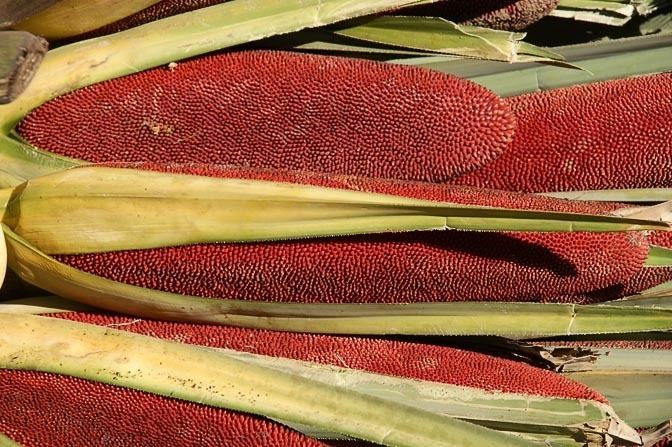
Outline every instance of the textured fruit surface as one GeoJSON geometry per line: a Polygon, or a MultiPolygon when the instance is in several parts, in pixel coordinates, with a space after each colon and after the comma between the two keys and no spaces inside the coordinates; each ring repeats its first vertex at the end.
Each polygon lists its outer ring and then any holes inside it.
{"type": "MultiPolygon", "coordinates": [[[[624,284],[624,296],[635,294],[639,292],[656,286],[666,282],[672,281],[672,266],[663,266],[661,267],[649,267],[645,268],[624,284]]],[[[650,245],[655,245],[669,249],[672,249],[672,234],[667,232],[654,231],[648,237],[650,245]]]]}
{"type": "Polygon", "coordinates": [[[115,328],[191,344],[237,350],[258,354],[282,357],[368,371],[383,374],[478,388],[493,391],[604,401],[604,397],[584,385],[551,372],[513,361],[449,347],[377,338],[322,335],[280,332],[234,327],[143,320],[132,317],[83,313],[66,313],[54,315],[60,318],[100,325],[111,325],[115,328]]]}
{"type": "Polygon", "coordinates": [[[446,18],[453,21],[470,25],[506,30],[520,30],[534,23],[550,13],[558,4],[560,0],[445,0],[428,5],[415,7],[404,10],[417,15],[436,16],[446,18]]]}
{"type": "Polygon", "coordinates": [[[446,231],[351,237],[346,238],[241,244],[200,245],[79,255],[56,255],[58,260],[81,270],[121,282],[148,288],[190,295],[232,299],[289,302],[391,303],[457,301],[553,301],[559,295],[592,291],[629,278],[638,272],[646,255],[646,242],[638,235],[604,234],[600,235],[575,233],[571,235],[541,234],[466,233],[446,231]]]}
{"type": "MultiPolygon", "coordinates": [[[[640,270],[648,252],[648,245],[643,233],[517,233],[435,231],[357,236],[338,238],[238,244],[211,244],[78,255],[57,255],[56,259],[84,271],[121,282],[158,290],[205,297],[286,302],[395,303],[480,300],[495,301],[552,301],[558,296],[587,292],[625,281],[640,270]]],[[[556,200],[539,196],[438,185],[289,172],[209,167],[164,167],[160,168],[219,176],[275,180],[396,194],[411,197],[532,209],[568,210],[601,213],[613,209],[614,205],[556,200]]]]}
{"type": "Polygon", "coordinates": [[[29,371],[0,370],[0,430],[26,447],[74,447],[87,446],[114,447],[215,446],[248,447],[271,446],[280,447],[291,446],[316,447],[324,444],[272,422],[250,415],[219,409],[70,377],[29,371]]]}
{"type": "MultiPolygon", "coordinates": [[[[255,417],[74,378],[36,372],[0,370],[0,430],[27,446],[161,446],[165,445],[278,446],[313,446],[322,445],[272,423],[255,417]]],[[[487,390],[592,400],[604,402],[605,398],[592,389],[557,374],[516,362],[452,348],[380,339],[287,333],[218,326],[150,321],[130,317],[79,313],[56,314],[60,318],[106,326],[186,343],[278,356],[370,371],[385,374],[480,388],[487,390]]]]}
{"type": "MultiPolygon", "coordinates": [[[[593,303],[616,299],[636,294],[667,282],[672,281],[672,266],[663,266],[661,267],[646,267],[642,269],[629,279],[621,283],[615,284],[604,289],[595,291],[587,294],[581,297],[577,296],[567,297],[567,301],[578,302],[593,303]]],[[[649,244],[672,249],[672,233],[656,231],[649,234],[647,237],[649,244]]]]}
{"type": "Polygon", "coordinates": [[[460,184],[529,192],[537,192],[602,189],[671,187],[672,181],[672,72],[654,75],[618,80],[552,90],[510,98],[508,102],[517,118],[518,125],[512,145],[501,157],[483,167],[456,180],[460,184]]]}
{"type": "Polygon", "coordinates": [[[353,59],[270,51],[251,51],[208,56],[181,63],[173,68],[159,68],[87,87],[49,102],[30,113],[19,126],[20,134],[39,149],[91,162],[198,162],[269,168],[294,169],[374,177],[442,182],[480,166],[502,154],[512,139],[514,122],[511,112],[501,99],[475,83],[429,70],[353,59]]]}

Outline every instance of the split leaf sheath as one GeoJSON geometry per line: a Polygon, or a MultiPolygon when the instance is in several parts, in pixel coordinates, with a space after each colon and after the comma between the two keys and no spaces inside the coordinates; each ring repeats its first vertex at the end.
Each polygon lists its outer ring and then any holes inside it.
{"type": "MultiPolygon", "coordinates": [[[[279,359],[248,357],[229,351],[223,352],[245,361],[250,361],[303,374],[312,369],[312,377],[327,383],[347,384],[354,390],[388,399],[401,391],[413,397],[409,404],[423,406],[421,395],[432,388],[436,394],[427,408],[486,425],[492,424],[493,418],[515,430],[516,424],[532,424],[530,429],[580,438],[588,433],[602,437],[616,426],[621,426],[621,435],[637,436],[613,414],[601,396],[588,388],[556,374],[519,363],[446,347],[375,339],[280,333],[234,328],[146,321],[125,317],[69,313],[59,317],[192,344],[245,351],[254,354],[270,355],[329,365],[334,369],[317,370],[313,367],[306,368],[279,359]],[[362,375],[359,380],[343,367],[385,375],[362,375]],[[396,391],[385,393],[384,386],[395,386],[396,391]],[[524,411],[519,415],[518,407],[522,402],[526,402],[524,411]],[[372,381],[379,384],[373,387],[367,386],[372,381]],[[336,375],[341,378],[335,380],[329,376],[336,375]],[[416,379],[406,383],[405,378],[416,379]]],[[[56,405],[62,401],[71,417],[58,419],[64,424],[82,414],[91,405],[97,405],[103,413],[111,411],[124,399],[131,399],[133,411],[124,411],[124,420],[132,421],[143,413],[150,424],[165,410],[180,411],[208,426],[229,413],[211,408],[191,405],[85,381],[39,373],[2,371],[0,375],[12,380],[3,380],[3,398],[27,411],[37,402],[28,396],[38,397],[56,405]],[[144,409],[151,404],[154,409],[150,415],[144,409]]],[[[34,439],[41,436],[60,436],[61,424],[46,424],[37,431],[27,430],[33,421],[13,416],[19,412],[9,412],[0,419],[24,439],[34,439]]],[[[91,437],[93,443],[111,429],[103,418],[77,428],[76,436],[91,437]]],[[[217,439],[246,418],[232,418],[232,424],[215,431],[209,438],[217,439]]],[[[167,419],[156,422],[166,433],[174,433],[178,428],[167,419]]],[[[201,433],[197,427],[176,437],[178,443],[201,433]]],[[[143,446],[154,436],[165,436],[151,428],[142,434],[143,446]]],[[[209,391],[201,390],[196,393],[207,403],[210,399],[209,391]]],[[[49,367],[48,362],[39,369],[58,372],[58,367],[49,367]]],[[[40,417],[48,418],[50,413],[42,411],[40,417]]],[[[126,381],[121,373],[118,384],[126,381]]],[[[160,385],[152,391],[162,393],[160,385]]],[[[127,362],[134,362],[132,352],[127,362]]],[[[188,393],[179,397],[192,399],[188,393]]],[[[118,331],[108,329],[109,336],[118,331]]],[[[145,383],[138,377],[137,385],[145,383]]],[[[123,431],[126,437],[133,433],[123,431]]]]}
{"type": "MultiPolygon", "coordinates": [[[[56,39],[78,40],[115,33],[153,21],[222,3],[227,0],[137,0],[119,5],[107,2],[87,7],[75,1],[68,0],[18,25],[23,28],[56,39]]],[[[443,0],[435,5],[402,9],[398,13],[438,16],[454,21],[491,28],[511,30],[519,30],[538,20],[549,13],[557,6],[558,0],[503,0],[491,1],[455,0],[443,0]]]]}
{"type": "MultiPolygon", "coordinates": [[[[147,171],[109,167],[83,167],[36,179],[5,192],[7,203],[3,223],[29,243],[65,263],[92,274],[154,290],[206,297],[280,302],[391,303],[480,300],[491,301],[552,300],[557,296],[588,291],[630,278],[643,264],[649,247],[644,234],[633,230],[668,227],[666,223],[613,216],[614,205],[564,201],[538,196],[459,187],[269,170],[145,164],[147,171]],[[251,244],[219,243],[373,232],[433,229],[442,231],[251,244]],[[451,231],[445,228],[493,230],[534,230],[540,233],[470,233],[451,231]],[[584,233],[579,230],[616,231],[612,233],[584,233]]],[[[49,284],[35,284],[59,294],[49,284]]]]}
{"type": "Polygon", "coordinates": [[[523,440],[458,420],[320,382],[252,363],[225,353],[97,326],[40,317],[0,315],[4,331],[0,336],[0,363],[6,368],[54,372],[133,388],[226,408],[245,411],[324,429],[389,445],[412,446],[432,445],[463,446],[490,444],[513,446],[528,445],[523,440]]]}

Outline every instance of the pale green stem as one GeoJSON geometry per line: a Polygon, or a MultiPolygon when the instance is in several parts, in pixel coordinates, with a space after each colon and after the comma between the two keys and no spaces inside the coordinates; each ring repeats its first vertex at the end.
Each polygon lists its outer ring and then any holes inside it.
{"type": "Polygon", "coordinates": [[[248,412],[308,425],[391,446],[522,446],[530,444],[523,440],[472,424],[352,391],[346,388],[328,385],[242,360],[215,350],[164,340],[98,326],[28,315],[0,315],[0,367],[15,369],[34,370],[68,375],[141,390],[199,403],[248,412]]]}
{"type": "Polygon", "coordinates": [[[9,265],[22,279],[57,295],[97,307],[153,319],[223,324],[279,330],[323,333],[443,335],[496,335],[517,338],[581,334],[642,332],[672,330],[672,310],[608,306],[584,306],[561,304],[478,302],[422,303],[397,305],[383,304],[302,304],[213,299],[175,294],[133,286],[86,273],[58,262],[36,249],[5,227],[9,265]]]}
{"type": "Polygon", "coordinates": [[[15,27],[19,29],[24,29],[52,40],[57,40],[85,33],[102,27],[129,16],[159,2],[159,0],[90,0],[86,1],[76,0],[60,0],[53,6],[18,23],[15,27]]]}
{"type": "Polygon", "coordinates": [[[35,247],[47,254],[77,254],[132,249],[146,249],[202,243],[265,241],[315,237],[327,237],[385,232],[466,230],[473,231],[627,231],[652,229],[669,230],[670,203],[654,207],[617,210],[613,215],[595,215],[533,210],[520,210],[416,199],[402,196],[284,182],[212,177],[94,166],[86,166],[32,179],[11,190],[0,191],[0,215],[2,222],[35,247]]]}
{"type": "Polygon", "coordinates": [[[0,447],[21,447],[21,443],[20,445],[19,443],[14,441],[5,435],[0,433],[0,447]]]}
{"type": "Polygon", "coordinates": [[[595,360],[587,364],[566,365],[567,375],[571,378],[581,382],[599,391],[608,398],[616,411],[630,424],[637,427],[648,427],[672,418],[672,352],[664,350],[596,348],[590,348],[595,360]]]}

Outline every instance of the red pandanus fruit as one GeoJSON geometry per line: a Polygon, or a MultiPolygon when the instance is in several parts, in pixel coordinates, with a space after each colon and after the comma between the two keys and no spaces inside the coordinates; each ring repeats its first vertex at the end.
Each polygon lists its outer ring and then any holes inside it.
{"type": "MultiPolygon", "coordinates": [[[[304,445],[322,445],[269,422],[245,415],[61,375],[24,371],[0,370],[0,431],[28,446],[95,445],[304,445]]],[[[58,318],[99,325],[189,344],[228,349],[349,368],[387,375],[458,386],[490,393],[509,393],[546,398],[577,399],[599,406],[607,403],[604,397],[585,386],[556,374],[521,363],[448,347],[381,339],[286,333],[228,327],[151,321],[128,317],[82,313],[54,314],[58,318]]]]}
{"type": "MultiPolygon", "coordinates": [[[[672,280],[672,268],[669,258],[669,250],[672,250],[672,236],[666,232],[655,231],[650,233],[647,237],[649,244],[649,249],[656,249],[660,248],[667,252],[666,258],[663,262],[656,264],[644,265],[638,272],[628,279],[622,282],[615,283],[604,288],[599,288],[587,293],[576,294],[562,298],[561,300],[573,302],[594,303],[634,296],[641,293],[662,285],[672,280]]],[[[666,292],[662,290],[658,292],[651,292],[654,294],[649,298],[664,298],[666,292]]]]}
{"type": "MultiPolygon", "coordinates": [[[[586,293],[628,280],[642,268],[648,254],[648,242],[643,232],[588,233],[518,232],[471,232],[447,230],[249,243],[205,244],[81,254],[53,254],[56,260],[91,274],[150,289],[201,297],[294,303],[400,303],[456,301],[565,301],[565,296],[586,293]]],[[[135,167],[216,177],[266,180],[387,194],[418,199],[518,209],[607,214],[617,208],[616,204],[567,201],[533,195],[430,184],[283,171],[218,167],[144,164],[135,167]]]]}
{"type": "MultiPolygon", "coordinates": [[[[648,266],[628,281],[624,282],[622,294],[625,296],[634,294],[672,280],[672,266],[668,265],[656,265],[648,266]]],[[[652,232],[648,237],[650,244],[668,250],[672,249],[672,237],[665,232],[652,232]]]]}
{"type": "Polygon", "coordinates": [[[186,162],[224,164],[262,168],[296,169],[330,173],[434,182],[444,182],[493,160],[505,151],[513,135],[515,123],[510,111],[501,99],[477,84],[452,76],[423,69],[352,59],[268,51],[254,51],[207,56],[181,63],[174,67],[159,68],[86,87],[45,103],[26,116],[17,129],[22,137],[41,150],[89,162],[186,162]]]}
{"type": "Polygon", "coordinates": [[[138,391],[61,375],[30,371],[0,370],[0,428],[7,436],[26,447],[95,446],[179,446],[216,445],[238,447],[276,446],[281,447],[292,445],[310,447],[324,446],[323,443],[274,422],[252,415],[194,404],[138,391]]]}
{"type": "Polygon", "coordinates": [[[669,187],[672,183],[672,174],[669,168],[672,156],[672,73],[651,75],[589,84],[529,94],[507,99],[515,115],[518,124],[513,141],[508,150],[494,161],[456,180],[458,184],[519,191],[536,192],[669,187]]]}

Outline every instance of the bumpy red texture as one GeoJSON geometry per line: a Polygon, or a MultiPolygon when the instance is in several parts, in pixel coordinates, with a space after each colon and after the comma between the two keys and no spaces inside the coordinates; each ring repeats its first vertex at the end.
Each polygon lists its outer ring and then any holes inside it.
{"type": "Polygon", "coordinates": [[[672,447],[672,439],[669,439],[669,436],[668,439],[664,439],[659,441],[655,444],[650,447],[672,447]]]}
{"type": "Polygon", "coordinates": [[[444,17],[450,20],[466,24],[504,30],[520,30],[536,22],[554,10],[560,0],[444,0],[432,4],[414,7],[401,11],[419,15],[444,17]]]}
{"type": "Polygon", "coordinates": [[[515,124],[511,112],[501,99],[475,83],[425,69],[352,59],[271,51],[251,51],[208,56],[178,64],[175,68],[160,68],[87,87],[49,102],[29,114],[19,126],[20,134],[39,149],[92,162],[198,162],[269,168],[294,169],[385,178],[442,182],[480,166],[501,154],[511,141],[515,124]]]}
{"type": "Polygon", "coordinates": [[[368,371],[376,373],[476,388],[496,392],[522,393],[543,396],[606,401],[600,394],[584,385],[551,372],[533,367],[522,363],[449,347],[378,338],[323,335],[282,332],[223,326],[153,321],[123,316],[82,313],[65,313],[54,315],[60,318],[100,325],[113,325],[118,329],[198,345],[230,349],[264,355],[276,356],[368,371]]]}
{"type": "Polygon", "coordinates": [[[0,370],[0,431],[26,447],[76,447],[85,446],[116,447],[213,446],[252,447],[267,446],[282,447],[289,446],[316,447],[325,445],[271,421],[254,416],[191,403],[70,377],[27,371],[0,370]]]}
{"type": "MultiPolygon", "coordinates": [[[[213,244],[80,255],[58,255],[57,259],[76,268],[117,281],[158,290],[205,297],[286,302],[394,303],[480,300],[489,301],[553,301],[556,296],[585,293],[627,280],[640,270],[648,251],[647,241],[641,233],[502,233],[435,231],[346,237],[341,238],[238,244],[213,244]]],[[[539,196],[427,184],[377,180],[303,173],[210,167],[175,167],[138,165],[145,168],[166,169],[218,176],[275,180],[395,194],[403,196],[508,207],[603,213],[615,205],[564,201],[539,196]]]]}
{"type": "Polygon", "coordinates": [[[647,251],[645,241],[638,235],[605,234],[601,235],[575,233],[570,235],[544,234],[467,233],[444,231],[296,241],[242,244],[200,245],[79,255],[57,255],[58,260],[89,273],[137,286],[189,295],[232,299],[289,302],[391,303],[457,301],[554,301],[555,296],[592,291],[629,278],[639,271],[647,251]]]}
{"type": "MultiPolygon", "coordinates": [[[[660,267],[646,267],[642,269],[629,279],[621,283],[615,284],[604,289],[594,291],[581,297],[577,296],[566,297],[568,301],[589,303],[599,302],[616,299],[636,294],[667,282],[672,281],[672,266],[662,266],[660,267]]],[[[672,232],[666,232],[656,231],[647,236],[650,245],[655,245],[666,248],[672,249],[672,232]]]]}
{"type": "Polygon", "coordinates": [[[512,145],[501,157],[481,168],[460,178],[456,182],[461,184],[519,191],[537,192],[597,189],[672,187],[672,170],[668,168],[672,156],[672,72],[654,75],[591,84],[530,94],[508,99],[519,124],[512,145]]]}
{"type": "MultiPolygon", "coordinates": [[[[623,296],[631,295],[672,280],[672,266],[665,266],[661,267],[648,267],[643,269],[632,278],[624,284],[623,291],[623,296]]],[[[650,244],[659,246],[668,249],[672,249],[672,232],[665,232],[657,231],[651,233],[648,238],[650,244]]]]}
{"type": "MultiPolygon", "coordinates": [[[[322,445],[270,422],[251,416],[73,378],[42,373],[0,370],[0,431],[28,446],[179,446],[207,445],[230,446],[315,446],[322,445]]],[[[591,400],[605,402],[605,398],[592,389],[557,374],[520,363],[452,348],[379,339],[286,333],[217,326],[150,321],[128,317],[77,313],[55,315],[60,318],[106,326],[185,343],[238,350],[265,355],[272,355],[398,376],[498,391],[591,400]]]]}

